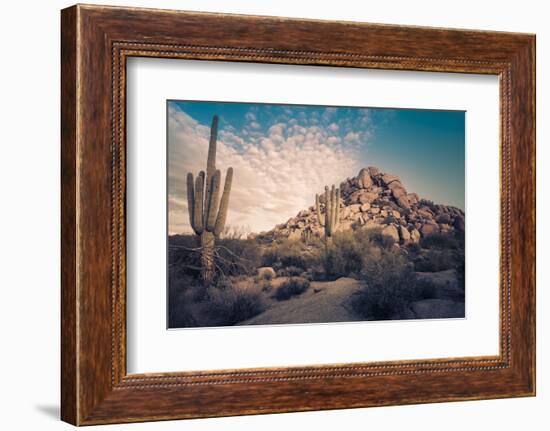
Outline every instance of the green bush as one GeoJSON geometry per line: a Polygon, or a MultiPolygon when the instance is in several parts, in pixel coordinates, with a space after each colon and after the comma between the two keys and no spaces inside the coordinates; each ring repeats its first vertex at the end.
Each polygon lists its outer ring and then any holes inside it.
{"type": "Polygon", "coordinates": [[[291,299],[291,297],[299,295],[303,293],[310,287],[310,283],[307,279],[300,277],[291,277],[288,281],[280,285],[275,292],[274,297],[278,301],[291,299]]]}

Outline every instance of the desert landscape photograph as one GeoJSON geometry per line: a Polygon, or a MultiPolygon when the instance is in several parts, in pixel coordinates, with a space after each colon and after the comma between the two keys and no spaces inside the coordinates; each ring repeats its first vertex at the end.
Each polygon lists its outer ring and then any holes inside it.
{"type": "Polygon", "coordinates": [[[169,329],[245,325],[276,325],[398,320],[465,318],[465,112],[459,111],[168,100],[167,105],[167,128],[168,288],[167,325],[169,329]]]}

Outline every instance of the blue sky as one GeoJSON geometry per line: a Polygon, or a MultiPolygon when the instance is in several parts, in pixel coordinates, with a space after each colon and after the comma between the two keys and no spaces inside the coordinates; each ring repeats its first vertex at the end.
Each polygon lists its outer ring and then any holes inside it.
{"type": "Polygon", "coordinates": [[[465,113],[461,111],[447,111],[365,108],[182,101],[168,101],[169,203],[170,232],[185,232],[189,230],[186,219],[185,176],[189,170],[195,174],[205,168],[208,136],[213,114],[219,115],[218,166],[224,176],[228,166],[234,166],[233,216],[227,221],[234,226],[241,226],[251,231],[267,230],[295,215],[298,211],[311,205],[312,198],[327,184],[338,184],[346,178],[354,176],[363,166],[376,166],[383,172],[398,175],[409,192],[416,192],[421,197],[464,209],[465,193],[465,113]]]}

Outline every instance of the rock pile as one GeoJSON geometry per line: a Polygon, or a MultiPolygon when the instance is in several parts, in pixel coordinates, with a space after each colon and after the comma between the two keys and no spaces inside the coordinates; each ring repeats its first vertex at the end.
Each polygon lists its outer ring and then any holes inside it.
{"type": "MultiPolygon", "coordinates": [[[[376,167],[362,168],[356,177],[348,179],[340,184],[341,199],[340,206],[340,222],[337,232],[352,229],[381,229],[382,233],[392,237],[396,242],[403,244],[419,241],[421,237],[440,232],[464,231],[465,227],[464,211],[455,207],[435,204],[430,201],[422,199],[415,193],[409,193],[398,176],[382,172],[376,167]]],[[[312,236],[322,237],[322,229],[317,218],[314,206],[300,212],[285,223],[278,225],[272,230],[258,235],[260,239],[288,238],[293,239],[306,239],[312,236]]],[[[324,194],[321,194],[321,204],[324,204],[324,194]]]]}

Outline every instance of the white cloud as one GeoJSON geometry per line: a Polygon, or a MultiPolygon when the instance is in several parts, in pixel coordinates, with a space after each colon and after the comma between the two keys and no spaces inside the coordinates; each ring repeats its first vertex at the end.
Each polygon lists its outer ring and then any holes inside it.
{"type": "MultiPolygon", "coordinates": [[[[228,167],[233,167],[234,173],[227,224],[233,226],[249,226],[253,232],[267,230],[295,215],[301,210],[313,205],[315,193],[321,192],[325,185],[338,184],[346,178],[356,174],[360,166],[353,146],[346,145],[346,139],[357,140],[360,134],[349,132],[344,141],[329,130],[329,125],[302,126],[293,121],[271,125],[265,134],[257,132],[254,137],[244,133],[239,136],[229,130],[220,131],[217,146],[217,168],[221,170],[223,181],[228,167]]],[[[200,170],[205,170],[210,130],[176,107],[169,107],[169,200],[169,233],[191,233],[187,209],[186,188],[186,174],[191,171],[195,177],[200,170]]]]}

